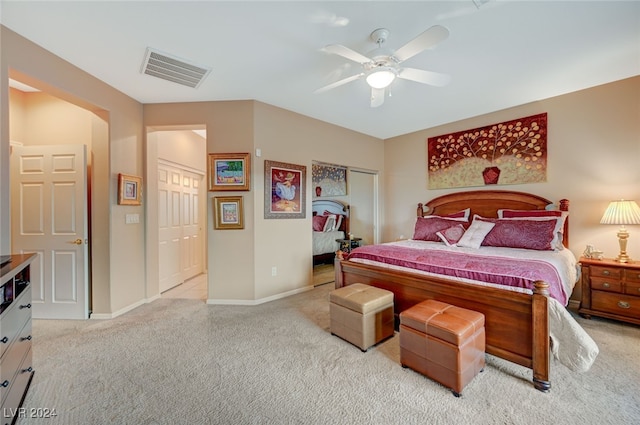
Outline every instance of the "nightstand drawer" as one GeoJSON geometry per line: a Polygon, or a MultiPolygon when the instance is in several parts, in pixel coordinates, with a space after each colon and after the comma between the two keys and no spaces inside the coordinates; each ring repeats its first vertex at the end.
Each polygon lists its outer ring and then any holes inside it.
{"type": "Polygon", "coordinates": [[[597,266],[591,266],[590,269],[591,277],[600,277],[618,279],[622,279],[622,274],[624,270],[620,268],[607,267],[597,266]]]}
{"type": "Polygon", "coordinates": [[[592,290],[598,290],[610,292],[614,292],[621,293],[623,292],[622,288],[622,284],[620,281],[600,279],[596,278],[591,278],[591,286],[592,290]]]}
{"type": "Polygon", "coordinates": [[[627,281],[630,282],[636,282],[640,285],[640,270],[625,270],[625,276],[627,281]]]}
{"type": "Polygon", "coordinates": [[[637,283],[633,282],[627,282],[625,286],[625,293],[631,295],[635,295],[640,297],[640,282],[637,283]]]}
{"type": "Polygon", "coordinates": [[[592,309],[625,316],[638,317],[640,314],[640,297],[634,297],[626,295],[621,295],[598,291],[592,291],[592,309]]]}

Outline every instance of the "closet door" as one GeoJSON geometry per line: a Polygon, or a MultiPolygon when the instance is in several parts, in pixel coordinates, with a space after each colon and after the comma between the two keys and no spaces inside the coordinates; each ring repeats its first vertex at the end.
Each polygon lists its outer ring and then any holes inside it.
{"type": "Polygon", "coordinates": [[[349,186],[350,208],[350,231],[354,236],[362,238],[362,245],[365,245],[378,243],[377,230],[377,174],[373,172],[350,169],[348,178],[349,186]]]}
{"type": "Polygon", "coordinates": [[[159,276],[160,292],[166,291],[203,272],[204,268],[204,248],[202,235],[203,207],[201,203],[204,175],[170,164],[159,162],[158,167],[158,192],[159,260],[159,276]]]}
{"type": "Polygon", "coordinates": [[[163,164],[158,164],[158,215],[159,237],[159,278],[160,292],[163,292],[183,282],[181,262],[182,254],[182,225],[181,212],[182,190],[181,173],[179,169],[163,164]]]}

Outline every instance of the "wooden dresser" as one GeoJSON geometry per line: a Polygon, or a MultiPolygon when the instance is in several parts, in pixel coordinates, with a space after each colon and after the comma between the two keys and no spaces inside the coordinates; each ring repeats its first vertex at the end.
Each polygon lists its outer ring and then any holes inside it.
{"type": "Polygon", "coordinates": [[[15,423],[21,406],[33,376],[31,344],[31,302],[30,263],[36,257],[35,253],[25,255],[11,255],[11,262],[3,266],[0,270],[1,281],[0,292],[0,351],[0,385],[2,420],[1,424],[8,424],[15,423]]]}
{"type": "Polygon", "coordinates": [[[582,296],[579,311],[579,314],[589,319],[591,315],[609,318],[636,324],[640,324],[640,262],[620,263],[610,259],[597,260],[584,258],[580,258],[582,274],[582,296]]]}

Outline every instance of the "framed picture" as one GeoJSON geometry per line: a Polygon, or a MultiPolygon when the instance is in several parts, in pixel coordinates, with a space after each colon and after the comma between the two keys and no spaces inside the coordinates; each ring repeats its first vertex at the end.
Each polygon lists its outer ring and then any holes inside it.
{"type": "Polygon", "coordinates": [[[264,175],[265,186],[264,219],[271,219],[306,218],[306,213],[305,208],[306,196],[305,192],[306,188],[306,166],[297,165],[265,160],[265,177],[264,175]]]}
{"type": "Polygon", "coordinates": [[[214,229],[243,229],[244,227],[243,217],[244,213],[243,208],[243,196],[232,196],[228,197],[214,197],[214,229]]]}
{"type": "Polygon", "coordinates": [[[141,205],[142,185],[142,178],[140,177],[123,174],[118,174],[118,205],[141,205]]]}
{"type": "Polygon", "coordinates": [[[347,167],[344,166],[314,162],[312,165],[312,186],[314,190],[313,194],[313,198],[325,197],[344,196],[347,194],[347,167]]]}
{"type": "Polygon", "coordinates": [[[209,191],[246,191],[250,190],[250,153],[210,153],[208,166],[209,170],[209,191]]]}

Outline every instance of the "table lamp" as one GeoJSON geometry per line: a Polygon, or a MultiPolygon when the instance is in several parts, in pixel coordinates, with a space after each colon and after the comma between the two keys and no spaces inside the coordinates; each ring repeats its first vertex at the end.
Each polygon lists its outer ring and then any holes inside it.
{"type": "Polygon", "coordinates": [[[600,222],[602,224],[616,224],[621,226],[617,234],[620,248],[619,256],[614,260],[623,263],[627,263],[631,261],[626,252],[627,242],[629,234],[624,225],[640,224],[640,208],[635,201],[625,200],[611,201],[600,222]]]}

